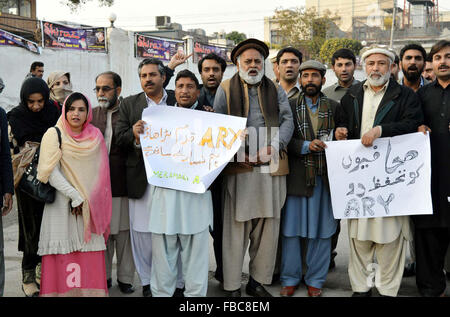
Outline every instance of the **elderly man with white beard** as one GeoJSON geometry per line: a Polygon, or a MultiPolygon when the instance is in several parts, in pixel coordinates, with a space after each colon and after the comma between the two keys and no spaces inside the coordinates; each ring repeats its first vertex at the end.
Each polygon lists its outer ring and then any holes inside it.
{"type": "MultiPolygon", "coordinates": [[[[415,132],[423,121],[423,114],[419,98],[410,88],[400,85],[395,80],[390,79],[392,66],[395,57],[393,53],[384,47],[375,45],[368,48],[361,56],[363,66],[367,75],[367,80],[351,87],[341,101],[341,105],[336,108],[335,129],[336,140],[351,139],[361,139],[362,144],[367,147],[372,146],[374,140],[380,137],[390,137],[415,132]]],[[[409,216],[395,216],[391,217],[365,218],[348,220],[348,225],[350,244],[349,275],[354,297],[366,297],[371,296],[372,283],[370,283],[371,266],[374,262],[375,254],[378,267],[375,273],[379,279],[380,284],[375,285],[382,296],[396,296],[399,289],[404,268],[407,242],[412,238],[409,216]]]]}
{"type": "Polygon", "coordinates": [[[116,253],[117,263],[117,280],[119,288],[122,293],[129,294],[135,292],[132,285],[134,278],[135,266],[133,258],[130,236],[129,211],[128,204],[126,174],[126,164],[127,152],[117,145],[114,133],[119,116],[120,97],[122,82],[120,76],[116,73],[109,71],[98,75],[95,81],[96,85],[94,89],[99,106],[93,109],[93,117],[92,124],[100,129],[104,136],[109,156],[112,195],[113,197],[113,207],[110,228],[110,234],[106,245],[105,258],[108,288],[112,287],[112,264],[114,253],[116,253]]]}
{"type": "Polygon", "coordinates": [[[277,88],[273,82],[264,75],[264,60],[269,56],[269,50],[266,44],[256,39],[248,39],[238,44],[231,53],[231,60],[237,65],[238,73],[221,84],[217,91],[214,103],[214,112],[247,118],[247,130],[248,136],[243,144],[244,153],[238,153],[236,162],[229,163],[224,171],[223,258],[224,289],[230,297],[241,297],[241,279],[244,256],[248,245],[250,258],[249,268],[250,278],[245,290],[248,295],[259,297],[271,297],[262,285],[271,283],[276,257],[280,223],[280,212],[286,198],[286,176],[288,172],[285,151],[292,135],[294,127],[292,114],[286,94],[281,86],[277,88]],[[240,160],[241,156],[246,159],[240,160]]]}

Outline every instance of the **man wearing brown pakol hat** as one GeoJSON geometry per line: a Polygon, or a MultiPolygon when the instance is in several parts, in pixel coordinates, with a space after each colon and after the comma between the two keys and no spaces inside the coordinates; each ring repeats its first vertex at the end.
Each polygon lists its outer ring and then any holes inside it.
{"type": "Polygon", "coordinates": [[[250,258],[249,269],[250,276],[246,289],[248,295],[262,297],[271,297],[261,284],[271,284],[276,256],[280,223],[280,212],[285,200],[286,194],[287,154],[283,152],[290,140],[294,129],[292,114],[287,96],[281,86],[277,88],[273,82],[264,75],[264,61],[269,55],[267,44],[255,39],[248,39],[238,44],[232,51],[231,58],[239,70],[232,78],[223,82],[217,90],[214,105],[215,112],[247,118],[247,129],[248,135],[241,149],[246,149],[239,152],[235,161],[229,163],[224,171],[223,258],[224,288],[228,296],[240,297],[242,267],[245,253],[248,245],[250,258]]]}
{"type": "MultiPolygon", "coordinates": [[[[350,87],[336,110],[335,123],[335,135],[337,140],[350,139],[361,139],[361,143],[367,147],[372,146],[375,139],[382,137],[390,137],[415,132],[424,119],[419,98],[410,88],[398,84],[391,76],[392,67],[395,57],[393,52],[382,46],[372,46],[362,53],[361,58],[363,66],[368,79],[350,87]]],[[[386,296],[396,296],[401,283],[404,268],[407,245],[412,237],[409,216],[394,216],[369,218],[348,219],[348,232],[350,243],[350,254],[348,271],[354,297],[371,297],[373,282],[370,277],[375,257],[378,265],[375,269],[376,281],[375,285],[381,295],[386,296]]]]}

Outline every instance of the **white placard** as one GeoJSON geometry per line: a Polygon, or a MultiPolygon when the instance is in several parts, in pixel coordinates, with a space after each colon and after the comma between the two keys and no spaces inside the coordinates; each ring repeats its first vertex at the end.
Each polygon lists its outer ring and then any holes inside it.
{"type": "Polygon", "coordinates": [[[431,185],[431,157],[429,136],[418,132],[389,138],[379,138],[374,141],[373,146],[367,147],[363,146],[360,140],[335,141],[327,142],[326,155],[328,174],[330,183],[331,195],[334,217],[338,219],[365,218],[428,214],[432,214],[431,185]]]}
{"type": "Polygon", "coordinates": [[[143,110],[142,119],[146,122],[144,134],[141,134],[140,139],[148,182],[153,185],[168,188],[196,193],[204,193],[211,184],[238,150],[241,145],[240,133],[244,131],[246,124],[246,118],[169,106],[151,106],[143,110]]]}

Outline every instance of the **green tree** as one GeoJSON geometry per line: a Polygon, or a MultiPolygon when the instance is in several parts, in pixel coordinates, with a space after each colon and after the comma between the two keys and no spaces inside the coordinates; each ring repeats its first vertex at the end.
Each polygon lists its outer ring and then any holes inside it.
{"type": "Polygon", "coordinates": [[[318,59],[320,56],[320,49],[327,37],[328,32],[334,25],[333,20],[337,17],[331,15],[331,12],[327,9],[320,17],[315,8],[306,9],[303,7],[297,7],[293,9],[276,9],[275,14],[273,18],[273,22],[278,24],[283,46],[291,46],[304,49],[308,54],[312,58],[318,59]]]}
{"type": "Polygon", "coordinates": [[[246,35],[237,31],[233,31],[230,33],[226,34],[226,39],[234,41],[235,44],[237,44],[245,40],[246,39],[246,35]]]}
{"type": "Polygon", "coordinates": [[[347,48],[351,50],[356,56],[360,54],[359,53],[363,46],[359,41],[351,39],[343,38],[333,38],[325,41],[320,49],[320,59],[325,63],[331,64],[331,58],[335,51],[342,48],[347,48]]]}

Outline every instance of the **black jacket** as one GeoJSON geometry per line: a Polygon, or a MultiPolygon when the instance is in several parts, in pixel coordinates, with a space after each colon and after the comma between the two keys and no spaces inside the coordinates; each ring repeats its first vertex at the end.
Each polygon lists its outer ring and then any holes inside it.
{"type": "MultiPolygon", "coordinates": [[[[119,117],[114,134],[117,141],[117,145],[123,148],[127,151],[126,170],[128,197],[134,199],[139,199],[144,195],[147,185],[147,180],[142,152],[141,148],[137,148],[133,145],[135,140],[132,129],[133,125],[142,118],[142,112],[147,106],[147,100],[144,92],[139,94],[130,96],[124,99],[119,109],[119,117]]],[[[168,95],[166,103],[172,107],[175,103],[175,93],[171,90],[166,90],[168,95]]]]}
{"type": "MultiPolygon", "coordinates": [[[[413,90],[407,87],[400,85],[393,80],[390,80],[386,91],[381,101],[376,114],[374,126],[380,125],[382,128],[382,133],[381,137],[390,137],[415,132],[417,132],[417,128],[423,123],[423,114],[420,100],[413,90]]],[[[346,127],[348,130],[348,139],[359,139],[360,137],[364,91],[363,87],[364,81],[351,87],[344,96],[336,110],[335,123],[337,127],[346,127]]]]}
{"type": "Polygon", "coordinates": [[[3,198],[4,193],[14,193],[14,187],[13,172],[11,162],[11,157],[9,144],[8,133],[8,126],[6,114],[2,107],[0,110],[0,171],[0,207],[2,206],[3,198]]]}
{"type": "Polygon", "coordinates": [[[447,198],[450,197],[450,133],[449,129],[450,115],[450,85],[445,89],[435,81],[419,89],[417,93],[421,101],[424,114],[424,124],[430,127],[431,163],[432,168],[431,173],[431,189],[433,208],[433,215],[423,215],[413,216],[412,218],[416,228],[450,228],[450,203],[447,198]]]}

